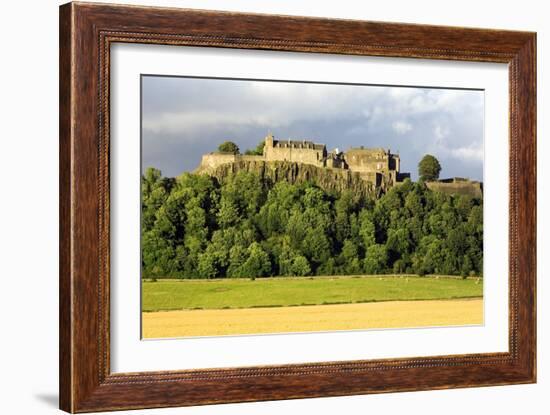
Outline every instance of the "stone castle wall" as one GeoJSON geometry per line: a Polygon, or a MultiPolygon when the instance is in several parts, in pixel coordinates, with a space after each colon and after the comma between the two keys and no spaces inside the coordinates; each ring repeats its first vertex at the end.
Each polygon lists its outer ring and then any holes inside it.
{"type": "MultiPolygon", "coordinates": [[[[334,150],[328,153],[324,144],[317,144],[310,141],[277,140],[270,134],[265,139],[263,155],[246,155],[216,152],[203,155],[197,172],[207,172],[211,174],[222,166],[252,163],[270,163],[279,162],[313,166],[327,170],[327,174],[331,171],[338,173],[347,172],[379,189],[385,190],[403,182],[406,178],[410,178],[410,173],[400,173],[400,156],[382,148],[353,148],[345,152],[334,150]]],[[[461,194],[476,197],[482,197],[482,183],[459,178],[452,178],[426,183],[427,187],[432,190],[452,194],[461,194]]]]}
{"type": "Polygon", "coordinates": [[[350,170],[357,172],[366,180],[376,183],[382,183],[386,186],[392,186],[398,183],[401,177],[399,174],[400,164],[400,159],[398,155],[391,154],[390,152],[383,149],[370,149],[358,148],[356,149],[351,149],[345,153],[345,158],[350,170]]]}
{"type": "Polygon", "coordinates": [[[285,161],[309,164],[322,167],[324,164],[324,158],[323,151],[309,148],[299,148],[291,146],[271,147],[266,147],[264,151],[265,161],[285,161]]]}
{"type": "Polygon", "coordinates": [[[480,182],[467,180],[462,180],[458,181],[440,181],[426,182],[426,186],[431,190],[444,193],[453,194],[458,194],[477,198],[481,198],[483,193],[482,185],[480,182]]]}
{"type": "Polygon", "coordinates": [[[372,173],[377,172],[386,173],[391,170],[395,170],[397,166],[390,168],[390,163],[393,159],[391,154],[382,149],[364,149],[360,148],[358,149],[351,149],[345,153],[345,158],[349,168],[355,171],[365,173],[372,173]]]}
{"type": "Polygon", "coordinates": [[[207,169],[213,169],[222,164],[232,163],[236,161],[236,155],[232,154],[218,153],[210,153],[208,154],[204,154],[201,159],[201,163],[200,168],[207,169]]]}
{"type": "Polygon", "coordinates": [[[319,167],[324,167],[327,154],[326,147],[322,144],[316,144],[310,141],[302,140],[303,141],[285,140],[275,140],[273,135],[269,134],[265,139],[264,144],[264,150],[263,155],[266,161],[285,161],[309,164],[319,167]]]}
{"type": "Polygon", "coordinates": [[[249,155],[245,155],[226,153],[211,153],[202,155],[201,163],[198,170],[212,170],[224,164],[233,163],[241,161],[265,161],[264,156],[249,155]]]}
{"type": "Polygon", "coordinates": [[[398,182],[399,174],[399,157],[383,149],[368,149],[362,148],[350,149],[347,153],[342,153],[337,150],[327,153],[325,144],[319,144],[304,140],[300,141],[292,140],[277,140],[270,134],[265,139],[263,155],[257,156],[223,153],[211,153],[203,155],[197,172],[211,172],[221,166],[228,164],[233,164],[241,162],[282,162],[299,163],[332,170],[350,171],[359,178],[376,186],[386,188],[394,185],[398,182]]]}
{"type": "MultiPolygon", "coordinates": [[[[318,167],[326,167],[327,155],[325,146],[320,144],[316,144],[309,141],[293,141],[289,140],[281,141],[275,141],[272,136],[268,136],[265,140],[263,155],[246,155],[215,152],[203,155],[199,166],[199,170],[212,170],[223,164],[234,163],[241,161],[285,161],[299,163],[308,164],[318,167]]],[[[342,163],[338,161],[331,166],[335,168],[342,168],[342,163]]]]}
{"type": "MultiPolygon", "coordinates": [[[[410,173],[400,173],[400,160],[399,156],[381,148],[353,148],[343,153],[336,150],[328,153],[324,144],[316,144],[310,141],[294,141],[290,140],[276,141],[271,134],[265,138],[263,155],[246,155],[226,153],[209,153],[202,156],[201,163],[196,172],[205,172],[212,174],[221,168],[226,169],[229,165],[236,166],[256,166],[259,162],[265,170],[265,163],[291,163],[288,165],[308,165],[325,170],[327,175],[344,173],[351,174],[356,178],[384,191],[403,182],[406,178],[410,178],[410,173]]],[[[482,183],[459,178],[453,178],[425,183],[430,190],[446,193],[467,195],[473,197],[481,198],[483,192],[482,183]]],[[[302,169],[305,178],[311,171],[302,169]]]]}

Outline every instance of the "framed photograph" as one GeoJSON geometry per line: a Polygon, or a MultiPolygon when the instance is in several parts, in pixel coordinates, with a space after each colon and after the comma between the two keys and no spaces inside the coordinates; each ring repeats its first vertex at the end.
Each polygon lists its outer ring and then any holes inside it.
{"type": "Polygon", "coordinates": [[[536,34],[525,32],[70,2],[60,7],[60,407],[68,413],[528,383],[536,382],[536,34]]]}

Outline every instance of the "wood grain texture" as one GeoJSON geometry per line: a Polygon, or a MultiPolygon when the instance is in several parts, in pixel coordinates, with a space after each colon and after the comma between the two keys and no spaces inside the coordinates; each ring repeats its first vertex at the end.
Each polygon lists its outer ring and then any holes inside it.
{"type": "Polygon", "coordinates": [[[536,37],[534,33],[358,21],[96,4],[70,3],[60,8],[60,406],[64,411],[77,412],[314,397],[534,382],[536,370],[535,296],[536,284],[536,37]],[[115,42],[140,43],[255,49],[509,63],[510,75],[510,351],[506,353],[303,364],[276,366],[119,374],[110,372],[109,341],[109,71],[110,45],[115,42]]]}
{"type": "Polygon", "coordinates": [[[71,145],[72,135],[71,120],[73,119],[71,106],[72,98],[71,89],[72,22],[69,7],[60,9],[60,28],[59,75],[60,79],[59,92],[60,111],[59,116],[60,145],[59,164],[60,175],[59,180],[60,195],[59,204],[59,250],[60,254],[59,263],[60,276],[59,291],[59,347],[60,351],[59,372],[62,377],[60,384],[60,394],[59,399],[60,407],[68,410],[72,409],[72,349],[71,292],[71,256],[72,248],[70,235],[71,215],[71,145]]]}

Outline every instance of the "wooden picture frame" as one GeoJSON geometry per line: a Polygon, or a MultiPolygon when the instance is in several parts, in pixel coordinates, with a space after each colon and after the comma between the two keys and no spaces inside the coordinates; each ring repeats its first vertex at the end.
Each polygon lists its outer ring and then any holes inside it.
{"type": "Polygon", "coordinates": [[[60,405],[61,409],[70,412],[83,412],[329,396],[526,383],[536,381],[536,33],[343,20],[98,4],[70,3],[60,7],[60,405]],[[509,67],[510,178],[509,197],[509,352],[412,358],[295,364],[276,366],[135,373],[110,373],[109,305],[110,237],[109,206],[109,78],[110,46],[116,42],[340,54],[507,63],[509,67]]]}

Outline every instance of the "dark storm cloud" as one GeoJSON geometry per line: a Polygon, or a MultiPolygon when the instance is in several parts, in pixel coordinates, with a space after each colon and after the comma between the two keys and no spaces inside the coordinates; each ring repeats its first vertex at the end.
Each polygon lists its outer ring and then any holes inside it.
{"type": "Polygon", "coordinates": [[[153,166],[162,170],[166,176],[175,176],[198,167],[202,154],[214,151],[219,143],[228,140],[236,142],[242,150],[253,148],[270,131],[278,138],[307,139],[327,144],[328,149],[337,148],[341,150],[359,146],[388,148],[402,156],[402,171],[409,171],[416,179],[417,163],[426,152],[435,155],[443,166],[442,177],[460,176],[483,180],[483,92],[439,89],[341,85],[158,77],[143,77],[142,87],[143,107],[143,168],[153,166]]]}

